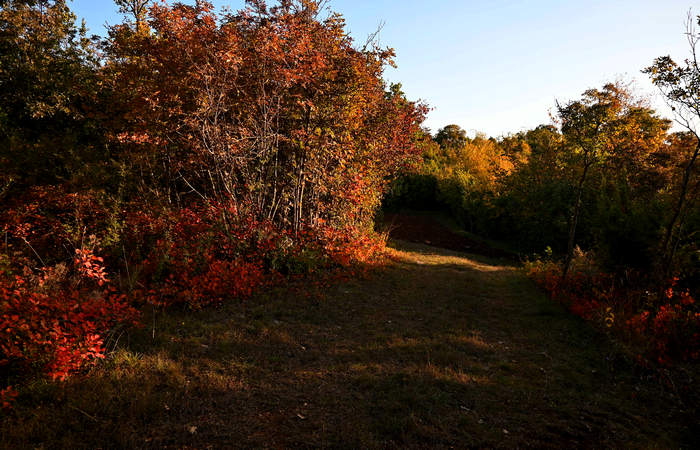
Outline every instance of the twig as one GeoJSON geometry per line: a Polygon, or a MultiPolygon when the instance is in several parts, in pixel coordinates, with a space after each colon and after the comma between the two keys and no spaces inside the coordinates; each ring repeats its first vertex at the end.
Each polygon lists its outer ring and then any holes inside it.
{"type": "Polygon", "coordinates": [[[22,239],[28,247],[32,250],[39,260],[41,262],[42,266],[46,266],[46,265],[43,260],[37,252],[32,246],[27,239],[23,237],[22,239]]]}
{"type": "Polygon", "coordinates": [[[120,340],[124,333],[124,331],[122,331],[117,337],[114,343],[112,350],[112,352],[116,351],[118,344],[118,343],[120,340]]]}
{"type": "Polygon", "coordinates": [[[131,290],[133,286],[128,265],[128,261],[126,256],[125,249],[124,245],[122,243],[122,250],[124,259],[125,267],[127,273],[127,277],[129,285],[129,289],[131,290]]]}
{"type": "Polygon", "coordinates": [[[99,420],[93,416],[87,413],[79,408],[75,407],[71,405],[68,405],[69,407],[70,408],[81,413],[92,420],[96,422],[99,422],[99,420]]]}

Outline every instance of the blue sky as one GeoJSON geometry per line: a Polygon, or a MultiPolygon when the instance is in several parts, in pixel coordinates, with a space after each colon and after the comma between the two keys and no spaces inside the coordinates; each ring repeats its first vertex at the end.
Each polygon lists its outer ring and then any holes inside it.
{"type": "MultiPolygon", "coordinates": [[[[396,49],[398,69],[388,69],[385,76],[389,81],[402,83],[409,98],[424,100],[433,108],[425,124],[434,131],[447,124],[456,123],[473,134],[478,131],[494,136],[505,135],[550,122],[549,113],[557,99],[563,101],[578,98],[583,91],[617,79],[636,80],[636,90],[646,95],[663,116],[671,117],[669,112],[641,70],[652,63],[655,57],[669,54],[680,61],[687,56],[687,43],[683,34],[687,12],[692,6],[698,14],[700,9],[688,0],[609,0],[605,1],[505,0],[458,1],[442,0],[331,0],[330,7],[345,16],[348,29],[357,41],[362,41],[382,23],[381,44],[396,49]]],[[[118,23],[120,18],[111,0],[73,0],[72,7],[78,16],[85,19],[92,33],[104,34],[104,23],[118,23]]],[[[214,0],[214,5],[241,9],[243,0],[214,0]]]]}

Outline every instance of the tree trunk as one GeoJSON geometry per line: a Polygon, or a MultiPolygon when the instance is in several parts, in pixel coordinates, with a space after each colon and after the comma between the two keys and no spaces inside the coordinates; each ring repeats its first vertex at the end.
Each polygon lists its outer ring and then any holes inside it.
{"type": "Polygon", "coordinates": [[[577,189],[576,200],[570,222],[568,242],[567,249],[567,253],[563,270],[562,277],[566,278],[570,269],[573,258],[577,225],[580,215],[582,194],[588,171],[590,167],[590,163],[585,163],[583,172],[579,181],[577,189]]]}
{"type": "Polygon", "coordinates": [[[685,205],[688,188],[694,165],[700,151],[700,138],[696,138],[697,141],[695,150],[685,169],[681,185],[681,192],[672,217],[668,226],[663,243],[662,277],[665,279],[670,275],[674,259],[676,246],[671,244],[674,230],[679,223],[682,211],[685,205]]]}

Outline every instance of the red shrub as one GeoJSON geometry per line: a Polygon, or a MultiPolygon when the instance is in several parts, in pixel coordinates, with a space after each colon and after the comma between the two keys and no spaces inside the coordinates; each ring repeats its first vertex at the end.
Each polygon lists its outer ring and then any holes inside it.
{"type": "MultiPolygon", "coordinates": [[[[91,193],[68,194],[59,188],[37,188],[26,193],[6,208],[0,216],[4,238],[0,254],[0,369],[13,378],[43,374],[53,379],[62,379],[105,355],[104,341],[116,327],[135,324],[139,314],[125,294],[118,293],[108,277],[103,258],[93,254],[98,239],[86,232],[103,227],[104,211],[91,193]],[[68,251],[74,244],[85,244],[72,251],[68,251]]],[[[3,392],[2,404],[9,404],[13,396],[8,387],[3,392]]]]}
{"type": "Polygon", "coordinates": [[[674,359],[697,360],[700,356],[700,314],[693,298],[688,291],[676,291],[671,287],[665,291],[665,297],[659,304],[645,309],[634,315],[625,322],[632,339],[643,344],[647,353],[656,359],[659,363],[666,364],[674,359]]]}
{"type": "Polygon", "coordinates": [[[39,370],[54,379],[62,379],[94,360],[104,356],[103,338],[118,325],[135,323],[138,315],[126,297],[109,288],[100,291],[92,290],[93,285],[86,283],[85,289],[74,285],[74,279],[59,288],[46,289],[45,275],[38,277],[25,270],[26,275],[0,277],[0,365],[39,370]]]}
{"type": "Polygon", "coordinates": [[[615,284],[613,275],[592,271],[580,270],[572,271],[566,279],[562,278],[560,265],[552,263],[537,262],[529,264],[529,275],[554,300],[564,305],[574,314],[610,330],[636,348],[646,357],[664,365],[668,364],[675,360],[697,360],[700,356],[700,312],[690,292],[675,289],[676,279],[671,281],[663,296],[659,299],[643,288],[627,285],[623,287],[615,284]]]}
{"type": "Polygon", "coordinates": [[[17,397],[18,393],[14,390],[12,386],[8,386],[0,391],[0,405],[3,409],[7,409],[11,408],[13,401],[17,397]]]}
{"type": "Polygon", "coordinates": [[[287,276],[304,275],[331,266],[346,267],[359,263],[367,264],[377,262],[382,254],[384,240],[371,236],[351,227],[341,230],[321,225],[314,228],[306,226],[296,232],[283,229],[269,221],[261,221],[220,206],[208,206],[194,209],[184,209],[172,214],[165,219],[167,230],[162,234],[169,238],[159,239],[143,265],[145,284],[150,288],[143,294],[147,302],[161,306],[183,304],[196,308],[222,302],[228,299],[246,297],[262,286],[277,282],[287,276]]]}

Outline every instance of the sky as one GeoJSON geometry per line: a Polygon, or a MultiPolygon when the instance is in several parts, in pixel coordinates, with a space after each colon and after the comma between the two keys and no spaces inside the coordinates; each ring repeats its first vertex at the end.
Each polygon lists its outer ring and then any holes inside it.
{"type": "MultiPolygon", "coordinates": [[[[585,89],[602,87],[606,82],[618,80],[632,81],[638,94],[647,96],[660,115],[671,118],[672,114],[641,70],[652,64],[656,57],[668,55],[681,62],[688,54],[688,44],[684,35],[687,14],[691,7],[700,14],[700,5],[687,0],[597,0],[575,1],[549,0],[431,0],[330,0],[329,7],[345,16],[348,31],[359,43],[383,24],[379,38],[381,45],[395,48],[397,69],[389,68],[385,74],[386,81],[402,83],[404,91],[411,100],[421,99],[432,108],[425,123],[433,132],[448,124],[457,124],[473,135],[477,132],[496,137],[519,132],[551,121],[550,114],[557,100],[561,102],[578,99],[585,89]]],[[[91,33],[105,35],[104,25],[120,23],[121,18],[111,0],[73,0],[71,6],[78,17],[85,19],[91,33]]],[[[245,4],[242,0],[213,0],[214,5],[239,9],[245,4]]]]}

